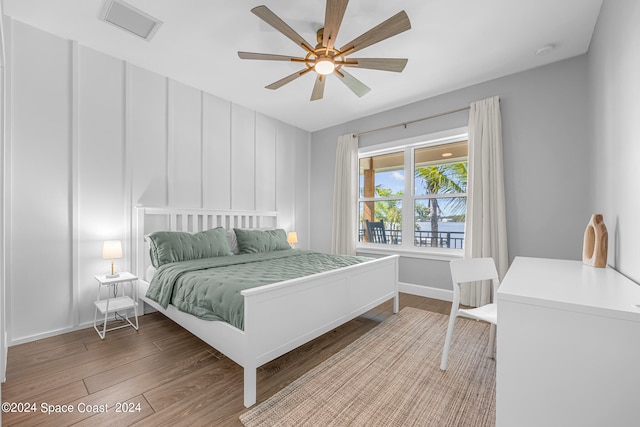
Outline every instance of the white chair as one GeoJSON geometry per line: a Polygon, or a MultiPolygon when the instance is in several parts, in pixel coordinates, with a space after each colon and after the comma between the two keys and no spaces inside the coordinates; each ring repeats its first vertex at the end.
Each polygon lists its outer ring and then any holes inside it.
{"type": "Polygon", "coordinates": [[[494,357],[495,353],[495,340],[497,321],[497,316],[496,291],[499,284],[499,277],[494,262],[492,258],[474,258],[450,261],[450,265],[454,294],[448,327],[440,366],[441,370],[446,370],[449,351],[452,339],[456,318],[460,316],[491,323],[490,336],[488,351],[489,357],[494,357]],[[475,308],[465,309],[459,309],[460,297],[460,284],[467,282],[480,281],[483,280],[491,280],[491,299],[492,303],[475,308]]]}

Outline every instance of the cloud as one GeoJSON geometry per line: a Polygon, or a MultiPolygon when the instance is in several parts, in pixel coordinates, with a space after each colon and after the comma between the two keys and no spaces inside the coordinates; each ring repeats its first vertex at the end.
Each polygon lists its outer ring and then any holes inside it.
{"type": "Polygon", "coordinates": [[[392,174],[393,179],[397,180],[398,181],[404,182],[404,176],[402,173],[395,171],[392,174]]]}

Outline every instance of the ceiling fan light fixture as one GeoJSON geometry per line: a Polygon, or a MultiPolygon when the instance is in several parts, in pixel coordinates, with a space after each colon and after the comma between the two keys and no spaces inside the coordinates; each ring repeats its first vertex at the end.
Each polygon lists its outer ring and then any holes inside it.
{"type": "Polygon", "coordinates": [[[318,74],[323,75],[327,75],[332,73],[335,69],[335,64],[334,60],[330,57],[326,56],[322,56],[318,58],[315,64],[315,70],[318,74]]]}
{"type": "Polygon", "coordinates": [[[238,56],[242,59],[284,61],[296,63],[303,63],[305,68],[266,86],[267,89],[277,89],[306,74],[315,71],[317,75],[310,100],[315,101],[323,98],[326,76],[333,73],[355,94],[360,97],[368,93],[371,89],[346,71],[344,67],[355,67],[367,69],[398,72],[402,72],[408,60],[400,58],[345,58],[349,55],[408,30],[411,26],[407,13],[401,11],[347,43],[342,48],[336,48],[334,44],[349,0],[326,0],[324,26],[316,32],[317,45],[313,48],[305,39],[274,13],[267,6],[263,5],[252,8],[251,12],[302,48],[306,52],[304,57],[238,51],[238,56]]]}

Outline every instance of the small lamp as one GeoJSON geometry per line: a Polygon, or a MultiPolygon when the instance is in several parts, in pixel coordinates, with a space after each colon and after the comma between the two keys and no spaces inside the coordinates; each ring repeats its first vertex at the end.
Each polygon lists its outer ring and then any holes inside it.
{"type": "Polygon", "coordinates": [[[297,232],[293,231],[292,231],[288,233],[287,238],[287,242],[292,246],[290,247],[294,248],[296,243],[298,243],[298,239],[297,232]]]}
{"type": "Polygon", "coordinates": [[[115,259],[119,259],[123,257],[122,245],[120,240],[113,240],[111,241],[104,241],[103,245],[102,254],[102,259],[111,259],[111,274],[106,275],[107,278],[114,278],[119,276],[119,273],[115,272],[114,261],[115,259]]]}

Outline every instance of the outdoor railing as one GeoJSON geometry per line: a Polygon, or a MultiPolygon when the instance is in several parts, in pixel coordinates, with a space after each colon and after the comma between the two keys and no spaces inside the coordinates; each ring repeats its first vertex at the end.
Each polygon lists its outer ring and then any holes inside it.
{"type": "MultiPolygon", "coordinates": [[[[426,247],[449,248],[462,249],[464,240],[464,232],[448,231],[439,231],[435,233],[431,231],[416,230],[414,233],[414,246],[419,247],[426,247]]],[[[402,243],[402,230],[392,229],[385,229],[387,244],[398,245],[402,243]]],[[[364,237],[365,233],[364,229],[359,229],[359,241],[364,241],[364,237]]]]}

